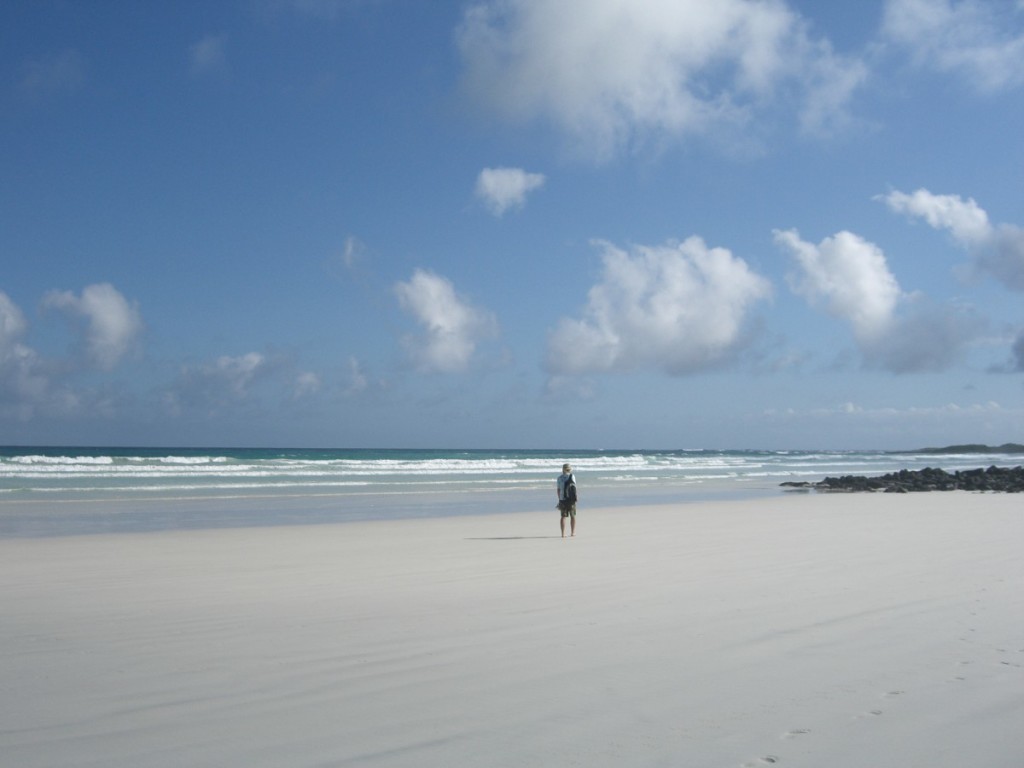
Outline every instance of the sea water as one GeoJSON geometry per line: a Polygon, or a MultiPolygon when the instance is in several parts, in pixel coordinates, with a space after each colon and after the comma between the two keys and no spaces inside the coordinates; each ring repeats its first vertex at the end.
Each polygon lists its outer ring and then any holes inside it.
{"type": "Polygon", "coordinates": [[[692,502],[711,498],[760,496],[782,493],[781,482],[812,481],[843,474],[871,475],[935,465],[951,470],[1020,463],[1020,457],[1002,454],[859,451],[678,450],[382,450],[29,447],[0,449],[0,536],[36,535],[109,531],[329,522],[554,509],[554,483],[564,461],[572,464],[581,492],[580,508],[692,502]]]}

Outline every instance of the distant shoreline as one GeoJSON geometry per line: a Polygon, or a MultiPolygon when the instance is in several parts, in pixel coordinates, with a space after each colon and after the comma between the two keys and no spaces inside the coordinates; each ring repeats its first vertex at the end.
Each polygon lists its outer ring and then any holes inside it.
{"type": "MultiPolygon", "coordinates": [[[[1011,454],[1024,453],[1024,444],[1012,443],[1007,443],[999,446],[991,446],[980,444],[972,444],[954,445],[943,447],[931,447],[914,450],[910,453],[943,455],[948,454],[967,454],[976,453],[981,454],[1004,453],[1011,454]]],[[[893,451],[889,453],[902,453],[902,451],[893,451]]]]}

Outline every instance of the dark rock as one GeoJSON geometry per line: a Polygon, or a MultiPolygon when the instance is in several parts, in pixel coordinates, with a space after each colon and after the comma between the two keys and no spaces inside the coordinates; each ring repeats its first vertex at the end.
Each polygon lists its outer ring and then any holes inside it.
{"type": "Polygon", "coordinates": [[[981,492],[1006,492],[1011,493],[1024,492],[1024,466],[1010,468],[991,466],[986,469],[975,469],[949,473],[939,468],[927,467],[918,471],[902,470],[877,477],[850,475],[839,477],[827,477],[819,483],[795,482],[781,482],[782,487],[809,488],[826,492],[874,492],[879,491],[894,493],[963,490],[981,492]]]}

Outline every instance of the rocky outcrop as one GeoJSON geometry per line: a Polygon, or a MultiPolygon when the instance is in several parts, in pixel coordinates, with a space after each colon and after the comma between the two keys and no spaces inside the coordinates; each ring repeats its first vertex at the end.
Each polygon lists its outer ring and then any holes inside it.
{"type": "Polygon", "coordinates": [[[967,470],[950,473],[938,468],[926,468],[918,471],[904,470],[876,477],[847,475],[840,477],[826,477],[822,482],[781,482],[782,487],[801,489],[811,489],[828,492],[880,492],[898,493],[959,490],[1003,492],[1024,492],[1024,467],[1004,468],[992,466],[986,469],[967,470]]]}

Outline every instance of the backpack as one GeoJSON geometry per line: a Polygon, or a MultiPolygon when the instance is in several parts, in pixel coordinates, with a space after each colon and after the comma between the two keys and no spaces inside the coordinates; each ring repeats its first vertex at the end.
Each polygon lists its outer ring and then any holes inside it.
{"type": "Polygon", "coordinates": [[[571,473],[565,484],[564,491],[564,500],[569,504],[575,504],[577,501],[577,488],[575,482],[574,477],[571,473]]]}

